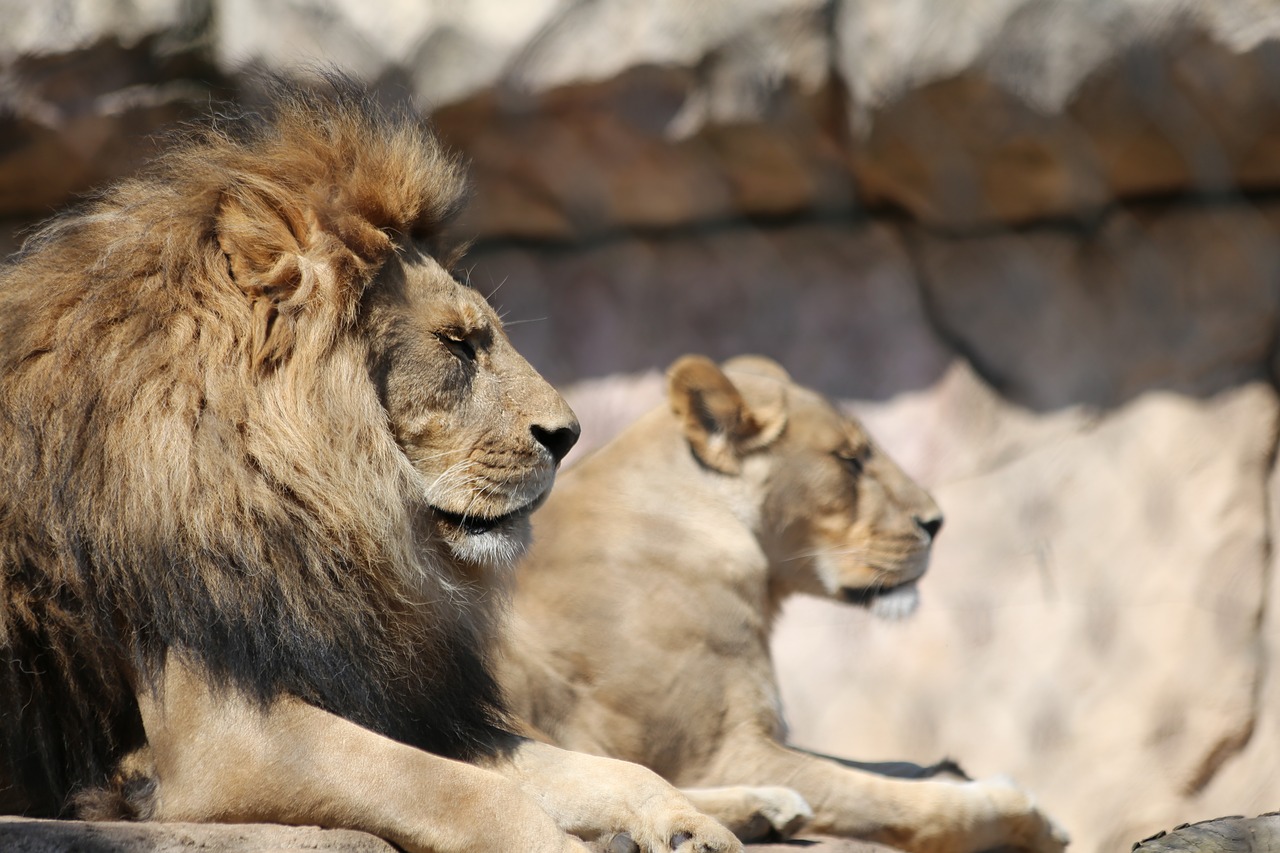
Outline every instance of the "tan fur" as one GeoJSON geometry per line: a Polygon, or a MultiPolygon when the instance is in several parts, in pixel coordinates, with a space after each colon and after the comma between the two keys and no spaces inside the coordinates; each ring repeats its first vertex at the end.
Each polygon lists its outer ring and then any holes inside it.
{"type": "Polygon", "coordinates": [[[163,819],[308,823],[370,830],[411,851],[563,851],[583,848],[567,831],[591,840],[629,832],[645,850],[737,850],[736,840],[648,770],[600,758],[573,755],[514,736],[490,670],[489,651],[511,564],[527,544],[530,512],[544,498],[578,430],[570,409],[513,349],[484,298],[454,280],[432,255],[441,225],[463,196],[460,169],[415,120],[375,109],[366,93],[337,80],[325,95],[286,91],[266,121],[245,116],[196,135],[144,174],[46,227],[0,277],[0,781],[28,814],[107,809],[112,785],[126,814],[163,819]]]}
{"type": "Polygon", "coordinates": [[[1025,793],[1007,783],[898,778],[788,748],[768,640],[780,605],[790,594],[807,593],[867,606],[886,615],[904,615],[914,603],[914,583],[925,573],[932,539],[943,520],[934,501],[890,460],[858,424],[816,393],[794,384],[777,364],[758,357],[734,359],[722,369],[706,358],[687,356],[669,370],[670,406],[652,412],[566,474],[546,506],[535,515],[535,544],[518,574],[514,621],[500,675],[518,711],[560,746],[642,763],[682,787],[698,805],[747,838],[790,834],[808,819],[811,831],[876,840],[921,853],[970,853],[1004,845],[1044,853],[1061,850],[1065,838],[1025,793]]]}

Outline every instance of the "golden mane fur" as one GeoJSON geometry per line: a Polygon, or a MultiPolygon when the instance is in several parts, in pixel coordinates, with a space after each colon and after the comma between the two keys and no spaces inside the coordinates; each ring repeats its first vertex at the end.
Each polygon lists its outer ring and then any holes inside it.
{"type": "Polygon", "coordinates": [[[147,171],[47,225],[0,274],[0,758],[0,771],[27,792],[33,814],[62,812],[75,791],[101,784],[121,757],[143,740],[135,691],[154,683],[166,654],[177,650],[217,685],[234,686],[265,702],[284,692],[413,746],[463,758],[490,749],[503,712],[485,660],[493,580],[469,574],[431,548],[414,513],[418,502],[368,372],[361,304],[383,264],[409,244],[431,242],[464,195],[460,169],[420,123],[371,107],[363,94],[337,80],[322,97],[291,89],[267,115],[225,119],[189,138],[147,171]]]}

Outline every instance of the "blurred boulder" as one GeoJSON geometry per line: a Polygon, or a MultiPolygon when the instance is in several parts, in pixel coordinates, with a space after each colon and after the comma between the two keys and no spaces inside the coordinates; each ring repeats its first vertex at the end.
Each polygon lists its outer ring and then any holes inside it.
{"type": "Polygon", "coordinates": [[[905,243],[894,229],[876,225],[855,229],[846,224],[816,222],[768,229],[733,227],[689,237],[621,239],[571,250],[502,246],[479,249],[468,258],[468,280],[500,309],[515,344],[555,382],[665,367],[685,352],[696,351],[726,359],[748,346],[788,364],[795,375],[840,397],[876,398],[930,386],[948,366],[953,352],[940,342],[925,311],[905,243]]]}
{"type": "Polygon", "coordinates": [[[922,285],[940,331],[1007,397],[1040,410],[1080,403],[1109,408],[1154,388],[1201,396],[1266,375],[1280,315],[1280,208],[1270,204],[1233,203],[1213,206],[1172,206],[1114,210],[1089,229],[1037,228],[957,239],[916,228],[909,231],[922,285]]]}
{"type": "Polygon", "coordinates": [[[75,191],[134,168],[148,133],[190,113],[226,80],[230,93],[254,100],[264,72],[295,74],[309,68],[335,66],[434,115],[444,136],[471,157],[479,189],[466,225],[475,234],[533,239],[571,239],[630,228],[667,229],[736,217],[775,217],[896,208],[932,225],[954,230],[1053,219],[1089,219],[1117,199],[1265,192],[1280,185],[1280,155],[1272,141],[1280,129],[1280,20],[1262,4],[1126,1],[1066,4],[1029,0],[862,2],[851,0],[752,0],[723,8],[674,0],[420,2],[377,4],[346,0],[122,0],[117,2],[0,0],[0,104],[8,126],[0,123],[0,212],[40,212],[75,191]]]}
{"type": "Polygon", "coordinates": [[[857,2],[838,3],[834,54],[849,95],[858,186],[870,204],[890,203],[935,226],[958,229],[1059,218],[1087,218],[1115,200],[1187,194],[1233,195],[1241,191],[1267,191],[1280,185],[1280,43],[1280,19],[1269,5],[1244,2],[1147,2],[1143,0],[1061,3],[1032,0],[857,2]]]}
{"type": "Polygon", "coordinates": [[[119,0],[110,4],[91,0],[0,0],[0,175],[0,217],[44,218],[73,196],[134,170],[157,150],[151,135],[172,127],[176,122],[208,112],[215,89],[201,46],[209,25],[210,3],[193,0],[119,0]]]}

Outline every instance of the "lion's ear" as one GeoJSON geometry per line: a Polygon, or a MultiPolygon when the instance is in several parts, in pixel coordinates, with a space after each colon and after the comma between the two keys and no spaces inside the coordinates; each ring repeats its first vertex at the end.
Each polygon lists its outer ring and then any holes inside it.
{"type": "Polygon", "coordinates": [[[725,474],[735,474],[741,471],[741,457],[770,443],[781,433],[786,421],[785,400],[779,405],[750,405],[739,389],[714,362],[704,356],[688,355],[677,360],[668,371],[669,401],[695,457],[707,467],[725,474]]]}
{"type": "Polygon", "coordinates": [[[273,197],[267,192],[245,189],[226,194],[219,203],[215,221],[215,236],[228,264],[231,277],[251,303],[253,328],[249,344],[254,367],[279,363],[290,356],[300,335],[300,325],[311,320],[336,332],[341,321],[352,317],[373,261],[390,249],[390,237],[358,217],[344,217],[339,221],[325,221],[313,206],[273,197]]]}

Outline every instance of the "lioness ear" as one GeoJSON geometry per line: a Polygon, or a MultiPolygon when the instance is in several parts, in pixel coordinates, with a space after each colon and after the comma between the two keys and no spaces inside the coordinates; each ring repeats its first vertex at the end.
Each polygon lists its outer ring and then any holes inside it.
{"type": "Polygon", "coordinates": [[[722,364],[726,371],[739,373],[752,374],[773,379],[781,383],[787,384],[792,381],[787,371],[775,361],[765,356],[759,355],[741,355],[730,359],[722,364]]]}
{"type": "Polygon", "coordinates": [[[741,459],[745,454],[765,446],[775,439],[785,424],[785,409],[777,411],[758,411],[748,404],[742,393],[715,363],[703,356],[689,355],[678,359],[668,371],[669,400],[672,408],[696,458],[709,468],[727,474],[737,474],[741,469],[741,459]]]}
{"type": "Polygon", "coordinates": [[[215,234],[234,281],[251,302],[253,327],[249,344],[251,361],[256,368],[281,362],[292,354],[300,334],[300,324],[313,317],[318,328],[336,331],[343,319],[353,318],[363,284],[367,281],[373,259],[390,250],[392,240],[384,233],[358,217],[345,217],[339,222],[323,222],[314,208],[247,189],[228,193],[219,201],[215,222],[215,234]]]}

